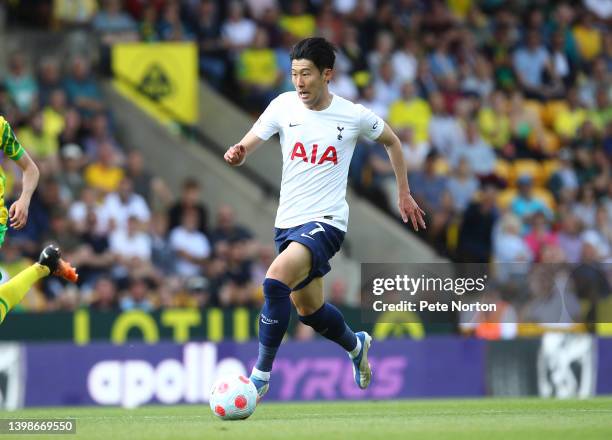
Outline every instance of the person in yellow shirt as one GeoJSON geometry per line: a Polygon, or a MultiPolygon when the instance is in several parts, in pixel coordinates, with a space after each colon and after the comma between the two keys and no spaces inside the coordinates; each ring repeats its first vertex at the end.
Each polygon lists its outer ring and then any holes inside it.
{"type": "Polygon", "coordinates": [[[576,88],[572,88],[568,90],[567,97],[568,108],[560,111],[556,116],[553,124],[555,132],[561,137],[566,140],[569,140],[576,135],[578,128],[585,122],[587,115],[587,110],[581,105],[576,88]]]}
{"type": "MultiPolygon", "coordinates": [[[[13,229],[22,229],[27,223],[30,202],[39,180],[39,171],[36,165],[17,139],[9,123],[0,115],[0,150],[10,159],[16,162],[22,171],[22,192],[18,199],[7,209],[4,202],[5,175],[0,166],[0,247],[4,241],[9,224],[13,229]]],[[[73,282],[77,281],[78,275],[72,266],[60,258],[61,254],[60,249],[53,245],[49,245],[41,253],[38,261],[20,272],[8,281],[0,286],[0,323],[2,323],[10,310],[21,301],[29,290],[38,280],[51,274],[62,277],[73,282]]]]}
{"type": "Polygon", "coordinates": [[[250,102],[254,102],[259,108],[265,107],[273,98],[276,92],[276,86],[279,85],[282,79],[282,71],[280,70],[274,50],[268,47],[269,40],[268,35],[265,29],[261,27],[257,29],[253,47],[245,49],[241,51],[238,59],[238,68],[237,77],[250,102]]]}
{"type": "Polygon", "coordinates": [[[594,25],[592,15],[586,12],[573,30],[573,34],[576,41],[579,53],[582,59],[586,61],[591,61],[601,53],[602,47],[602,36],[600,31],[594,25]]]}
{"type": "Polygon", "coordinates": [[[106,142],[99,144],[98,156],[98,160],[92,163],[85,168],[84,175],[84,179],[87,185],[95,189],[99,190],[104,194],[110,193],[117,190],[121,181],[124,176],[124,172],[122,168],[115,165],[114,151],[112,145],[106,142]]]}
{"type": "Polygon", "coordinates": [[[425,100],[417,96],[414,85],[410,82],[406,82],[402,87],[402,98],[392,103],[389,110],[388,118],[390,125],[398,129],[410,127],[414,130],[414,140],[417,144],[428,140],[428,128],[432,113],[429,103],[425,100]]]}
{"type": "Polygon", "coordinates": [[[306,12],[306,6],[303,0],[292,0],[290,8],[290,14],[287,15],[283,15],[280,21],[280,27],[295,37],[300,39],[312,36],[314,35],[316,28],[316,21],[313,15],[306,12]]]}
{"type": "Polygon", "coordinates": [[[508,103],[503,93],[498,91],[492,94],[490,104],[480,109],[477,116],[480,132],[484,140],[492,145],[495,149],[500,149],[509,143],[511,132],[510,128],[511,126],[508,114],[508,103]]]}

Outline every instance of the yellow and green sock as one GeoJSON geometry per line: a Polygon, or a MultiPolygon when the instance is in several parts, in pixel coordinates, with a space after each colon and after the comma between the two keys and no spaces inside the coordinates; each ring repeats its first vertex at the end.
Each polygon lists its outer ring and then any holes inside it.
{"type": "Polygon", "coordinates": [[[2,323],[10,310],[21,301],[33,285],[39,280],[49,275],[50,271],[48,267],[37,263],[35,263],[12,278],[4,284],[0,286],[0,323],[2,323]]]}

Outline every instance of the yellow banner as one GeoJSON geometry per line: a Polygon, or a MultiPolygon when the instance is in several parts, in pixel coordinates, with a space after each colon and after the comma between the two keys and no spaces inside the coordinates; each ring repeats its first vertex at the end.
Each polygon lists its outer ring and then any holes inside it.
{"type": "Polygon", "coordinates": [[[114,78],[114,85],[118,91],[163,123],[175,120],[179,122],[190,124],[196,122],[198,117],[198,68],[197,49],[194,43],[126,43],[113,46],[112,57],[112,67],[114,78]]]}

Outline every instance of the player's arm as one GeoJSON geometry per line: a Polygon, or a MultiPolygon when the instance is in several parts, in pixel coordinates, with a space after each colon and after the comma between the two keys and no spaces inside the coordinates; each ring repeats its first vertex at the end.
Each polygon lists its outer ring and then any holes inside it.
{"type": "Polygon", "coordinates": [[[22,171],[22,191],[20,197],[10,207],[9,212],[10,226],[16,229],[22,229],[27,223],[30,202],[33,194],[37,186],[40,174],[38,168],[32,159],[24,149],[16,162],[22,171]]]}
{"type": "Polygon", "coordinates": [[[389,156],[396,178],[399,196],[398,205],[402,219],[406,224],[410,218],[414,229],[418,231],[420,225],[424,230],[426,226],[423,216],[426,214],[418,205],[411,195],[407,177],[407,171],[404,159],[400,140],[386,122],[383,131],[376,142],[382,143],[385,147],[389,156]]]}
{"type": "Polygon", "coordinates": [[[250,129],[246,134],[241,141],[228,149],[224,156],[227,163],[233,166],[241,166],[245,161],[247,156],[258,148],[264,141],[253,133],[253,129],[250,129]]]}

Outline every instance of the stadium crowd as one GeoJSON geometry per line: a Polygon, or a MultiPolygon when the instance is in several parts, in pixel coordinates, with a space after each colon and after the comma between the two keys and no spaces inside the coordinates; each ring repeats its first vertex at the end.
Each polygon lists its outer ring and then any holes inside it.
{"type": "MultiPolygon", "coordinates": [[[[260,301],[259,286],[273,255],[273,249],[256,241],[248,229],[238,224],[231,206],[217,206],[215,220],[211,220],[204,192],[195,178],[186,178],[176,198],[164,181],[145,170],[142,151],[126,151],[113,132],[113,115],[104,101],[100,86],[87,59],[77,54],[67,64],[52,56],[46,57],[31,69],[25,55],[17,51],[10,55],[0,94],[0,113],[10,121],[18,139],[37,163],[41,172],[40,183],[30,206],[28,224],[22,231],[10,230],[0,255],[0,268],[5,281],[29,265],[46,243],[56,243],[61,247],[66,258],[79,268],[80,280],[76,289],[56,278],[49,278],[30,293],[19,307],[28,310],[71,310],[84,305],[100,310],[154,309],[175,306],[202,306],[256,305],[260,301]]],[[[5,199],[8,206],[20,193],[20,169],[6,158],[2,164],[7,177],[5,199]]]]}
{"type": "MultiPolygon", "coordinates": [[[[116,41],[194,41],[198,45],[201,75],[217,89],[256,115],[279,92],[291,90],[289,52],[293,42],[310,35],[325,36],[338,47],[336,73],[329,88],[335,93],[373,109],[395,129],[403,143],[412,191],[427,214],[429,228],[420,234],[442,255],[460,262],[524,262],[585,262],[603,271],[612,257],[612,13],[609,2],[462,0],[247,0],[123,1],[81,2],[81,8],[69,8],[69,1],[56,0],[46,23],[57,28],[92,28],[99,36],[103,53],[116,41]]],[[[17,55],[4,82],[0,111],[18,127],[17,135],[46,172],[31,211],[31,227],[21,235],[11,232],[2,254],[4,268],[34,253],[44,239],[56,239],[74,255],[75,263],[87,262],[81,297],[96,307],[152,307],[185,301],[225,304],[254,302],[253,292],[273,255],[272,248],[258,244],[245,227],[235,225],[230,207],[220,207],[215,226],[209,226],[196,182],[188,180],[175,206],[163,183],[143,170],[140,153],[124,151],[112,134],[112,123],[85,59],[77,58],[68,66],[59,66],[56,60],[43,60],[33,76],[28,71],[17,55]],[[179,257],[174,268],[169,254],[173,249],[179,257]],[[56,214],[56,206],[63,206],[70,216],[56,214]],[[127,291],[118,305],[116,288],[127,291]],[[155,302],[145,298],[153,286],[155,302]],[[125,280],[128,270],[139,275],[125,280]],[[182,296],[182,291],[207,292],[182,296]],[[61,67],[69,68],[62,78],[61,67]]],[[[349,175],[354,189],[395,216],[395,180],[384,146],[358,143],[349,175]]],[[[44,296],[52,307],[74,307],[75,297],[53,296],[62,290],[47,284],[44,296]]]]}

